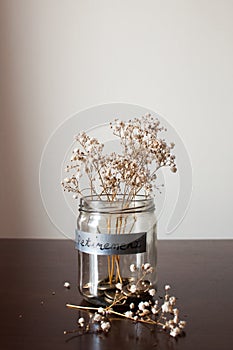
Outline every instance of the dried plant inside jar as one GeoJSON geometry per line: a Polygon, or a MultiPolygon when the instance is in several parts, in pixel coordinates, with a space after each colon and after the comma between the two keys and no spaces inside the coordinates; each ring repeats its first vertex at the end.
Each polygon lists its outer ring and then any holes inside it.
{"type": "Polygon", "coordinates": [[[113,134],[119,139],[122,150],[120,154],[113,152],[109,154],[104,154],[104,145],[98,140],[89,136],[83,132],[76,136],[78,147],[73,150],[71,159],[65,170],[70,175],[61,182],[64,190],[73,193],[74,199],[81,198],[76,243],[79,254],[79,270],[80,290],[84,296],[94,302],[107,302],[112,303],[117,293],[117,284],[122,285],[123,291],[127,294],[137,292],[156,285],[156,272],[153,272],[151,280],[145,281],[135,284],[138,279],[139,267],[148,262],[156,267],[156,219],[154,213],[154,205],[153,196],[158,187],[156,183],[157,171],[163,167],[170,167],[172,172],[176,172],[175,157],[172,153],[173,143],[168,144],[165,139],[158,137],[161,132],[166,130],[154,116],[148,114],[139,118],[135,118],[126,122],[116,119],[110,124],[113,134]],[[135,265],[136,269],[129,274],[124,271],[124,266],[135,265]],[[88,180],[88,187],[82,188],[82,179],[84,175],[88,180]],[[89,197],[83,196],[88,192],[89,197]]]}

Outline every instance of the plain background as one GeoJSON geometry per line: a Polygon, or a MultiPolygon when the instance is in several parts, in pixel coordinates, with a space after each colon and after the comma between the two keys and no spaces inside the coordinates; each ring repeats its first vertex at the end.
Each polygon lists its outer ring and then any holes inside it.
{"type": "Polygon", "coordinates": [[[163,236],[159,238],[233,238],[232,185],[233,69],[233,0],[163,0],[125,1],[49,0],[0,0],[0,7],[0,102],[1,116],[0,139],[0,191],[1,237],[63,238],[50,221],[43,207],[39,189],[39,164],[44,145],[55,128],[69,116],[92,105],[113,102],[125,102],[144,106],[161,113],[174,126],[181,137],[190,155],[193,169],[193,194],[188,213],[182,223],[172,236],[163,236]]]}

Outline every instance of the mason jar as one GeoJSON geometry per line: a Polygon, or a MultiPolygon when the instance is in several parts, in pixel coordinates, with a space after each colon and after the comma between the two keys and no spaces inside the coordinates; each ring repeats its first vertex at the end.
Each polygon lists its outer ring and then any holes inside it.
{"type": "Polygon", "coordinates": [[[154,199],[141,196],[136,196],[130,201],[126,200],[124,196],[119,196],[111,202],[105,194],[104,196],[89,196],[81,198],[77,223],[76,238],[76,247],[78,255],[78,284],[80,292],[85,299],[92,303],[99,305],[107,305],[112,303],[115,298],[117,291],[116,287],[120,284],[123,288],[123,292],[130,294],[130,286],[137,285],[137,289],[144,291],[150,288],[156,289],[157,277],[157,226],[155,212],[154,199]],[[151,273],[142,280],[142,269],[145,264],[150,264],[153,268],[151,273]]]}

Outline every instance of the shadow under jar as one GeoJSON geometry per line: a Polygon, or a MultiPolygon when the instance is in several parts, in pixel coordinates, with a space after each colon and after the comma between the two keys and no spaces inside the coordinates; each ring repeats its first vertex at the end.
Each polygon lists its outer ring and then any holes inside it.
{"type": "Polygon", "coordinates": [[[90,302],[99,305],[110,305],[115,299],[117,291],[116,285],[120,283],[122,286],[122,292],[127,295],[131,295],[131,286],[137,284],[137,293],[144,293],[151,288],[157,288],[157,235],[154,199],[141,196],[135,196],[133,200],[127,201],[123,196],[119,196],[113,201],[109,201],[107,195],[102,196],[89,196],[81,198],[77,223],[76,238],[76,248],[78,252],[78,281],[79,289],[84,298],[90,302]],[[142,265],[148,263],[155,269],[143,281],[139,282],[142,271],[142,265]]]}

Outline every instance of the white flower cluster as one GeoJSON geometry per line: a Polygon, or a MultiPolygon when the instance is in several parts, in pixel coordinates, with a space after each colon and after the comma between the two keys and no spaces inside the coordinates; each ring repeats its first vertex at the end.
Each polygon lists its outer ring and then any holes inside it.
{"type": "Polygon", "coordinates": [[[108,196],[109,200],[114,200],[117,195],[125,194],[128,201],[132,199],[133,194],[142,192],[150,196],[153,192],[155,186],[156,174],[159,169],[166,166],[170,168],[172,172],[176,172],[175,157],[171,152],[174,147],[174,143],[168,144],[163,138],[159,138],[158,134],[166,129],[160,126],[159,120],[150,114],[146,114],[140,118],[135,118],[126,122],[116,119],[110,125],[114,135],[118,137],[122,148],[122,153],[118,154],[114,152],[110,154],[104,154],[104,145],[95,138],[91,137],[84,132],[77,135],[75,139],[78,145],[73,151],[69,163],[64,170],[71,175],[67,177],[61,182],[63,189],[69,192],[74,192],[74,199],[83,194],[84,189],[81,188],[80,179],[84,174],[87,178],[90,186],[84,190],[89,190],[90,194],[96,195],[100,196],[104,194],[108,196]]]}
{"type": "MultiPolygon", "coordinates": [[[[138,276],[139,276],[137,281],[135,283],[131,283],[128,287],[129,291],[133,294],[137,294],[141,292],[144,288],[144,282],[143,282],[146,276],[146,275],[150,274],[154,272],[154,268],[148,263],[146,263],[141,266],[142,267],[137,267],[137,265],[135,264],[131,264],[130,266],[130,270],[132,273],[137,272],[138,276]]],[[[155,289],[151,288],[148,291],[148,292],[150,296],[154,296],[156,292],[155,289]]],[[[119,282],[116,286],[117,289],[118,288],[119,282]]]]}
{"type": "Polygon", "coordinates": [[[129,309],[122,315],[125,317],[133,320],[137,322],[141,322],[161,326],[164,330],[168,330],[171,336],[176,337],[177,335],[181,335],[185,326],[186,322],[179,320],[179,310],[175,307],[176,303],[176,297],[169,295],[170,285],[164,285],[165,293],[163,302],[160,306],[158,300],[154,300],[153,297],[156,296],[156,290],[150,286],[144,290],[142,289],[144,285],[145,277],[154,271],[154,268],[148,263],[144,263],[140,268],[135,264],[131,264],[129,268],[132,273],[137,272],[137,281],[129,284],[127,289],[130,293],[126,298],[123,286],[121,283],[117,283],[116,287],[118,291],[118,295],[117,299],[118,301],[129,298],[137,300],[129,304],[129,309]]]}
{"type": "MultiPolygon", "coordinates": [[[[141,267],[137,267],[136,264],[130,264],[130,271],[139,273],[138,280],[133,284],[125,285],[122,283],[117,283],[116,286],[117,293],[115,298],[111,305],[105,307],[93,308],[71,305],[68,306],[81,310],[88,311],[96,310],[94,314],[89,313],[90,318],[86,325],[83,317],[79,318],[78,323],[79,327],[83,329],[83,333],[90,331],[90,325],[97,325],[96,331],[107,333],[111,327],[111,315],[123,317],[140,323],[161,327],[165,331],[169,332],[170,336],[175,337],[184,334],[184,329],[187,323],[179,318],[179,311],[176,306],[176,297],[169,294],[171,288],[169,284],[164,286],[165,293],[162,302],[159,303],[159,300],[154,298],[157,292],[151,285],[144,290],[139,286],[143,286],[145,282],[144,278],[149,274],[153,272],[153,268],[149,263],[145,263],[141,267]],[[129,309],[122,313],[114,309],[117,305],[122,305],[122,300],[124,305],[128,305],[129,309]]],[[[70,332],[65,332],[66,334],[70,332]]]]}
{"type": "MultiPolygon", "coordinates": [[[[83,329],[83,333],[89,332],[91,323],[96,325],[97,323],[98,327],[94,329],[97,333],[102,332],[106,333],[110,330],[111,326],[111,324],[109,318],[107,317],[108,313],[103,307],[99,307],[96,312],[95,312],[93,316],[92,314],[88,321],[84,321],[86,320],[82,317],[80,317],[77,321],[78,326],[83,329]]],[[[64,332],[66,334],[70,332],[64,332]]]]}
{"type": "Polygon", "coordinates": [[[100,307],[94,315],[92,321],[93,319],[93,322],[98,324],[99,326],[100,327],[96,330],[101,331],[107,333],[110,329],[111,328],[111,324],[107,316],[108,314],[108,312],[102,307],[100,307]]]}
{"type": "Polygon", "coordinates": [[[129,305],[130,309],[124,313],[124,317],[131,319],[135,321],[140,322],[157,325],[161,326],[164,330],[168,330],[170,335],[173,337],[175,337],[182,334],[184,327],[185,329],[186,322],[179,319],[179,309],[175,308],[176,300],[175,296],[171,296],[167,293],[171,286],[167,285],[165,287],[165,294],[163,302],[161,306],[159,306],[159,300],[140,301],[136,306],[133,302],[129,305]]]}

